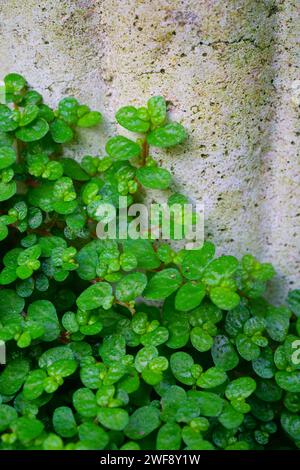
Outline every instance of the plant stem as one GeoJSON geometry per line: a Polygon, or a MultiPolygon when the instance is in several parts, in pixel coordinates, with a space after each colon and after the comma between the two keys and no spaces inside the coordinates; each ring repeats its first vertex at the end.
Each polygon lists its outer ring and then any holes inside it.
{"type": "Polygon", "coordinates": [[[142,161],[142,166],[145,166],[146,162],[146,159],[149,155],[149,146],[147,142],[146,137],[143,142],[142,149],[142,155],[141,153],[142,161]]]}

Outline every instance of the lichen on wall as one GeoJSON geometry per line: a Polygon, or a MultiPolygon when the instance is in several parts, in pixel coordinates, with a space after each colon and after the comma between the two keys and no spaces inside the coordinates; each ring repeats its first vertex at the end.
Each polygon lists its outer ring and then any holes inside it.
{"type": "Polygon", "coordinates": [[[249,251],[264,261],[271,261],[279,273],[273,285],[273,294],[281,301],[287,290],[300,282],[299,253],[300,249],[299,112],[296,82],[299,78],[299,58],[297,54],[297,40],[300,30],[297,0],[72,0],[27,0],[26,5],[14,0],[2,1],[0,9],[0,33],[1,75],[13,70],[23,73],[35,87],[41,91],[51,103],[56,103],[62,95],[73,94],[104,112],[106,125],[95,135],[94,131],[85,132],[80,142],[80,152],[71,146],[69,151],[76,159],[87,153],[102,154],[105,138],[115,132],[114,111],[121,105],[130,103],[140,105],[151,95],[162,94],[167,98],[171,114],[188,128],[189,142],[174,151],[156,152],[155,157],[172,170],[176,187],[190,196],[194,201],[203,200],[205,204],[206,236],[216,242],[220,251],[239,255],[249,251]]]}

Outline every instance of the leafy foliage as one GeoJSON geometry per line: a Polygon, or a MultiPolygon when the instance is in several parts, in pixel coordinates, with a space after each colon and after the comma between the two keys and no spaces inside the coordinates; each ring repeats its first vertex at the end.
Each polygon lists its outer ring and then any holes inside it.
{"type": "MultiPolygon", "coordinates": [[[[140,197],[141,188],[168,189],[173,179],[148,153],[149,146],[166,148],[184,142],[187,134],[181,124],[167,121],[167,106],[163,97],[150,97],[146,107],[124,106],[117,112],[116,119],[121,126],[140,135],[136,141],[120,135],[109,138],[106,147],[107,157],[84,156],[80,163],[63,156],[63,146],[74,140],[76,129],[98,125],[102,119],[100,113],[70,97],[62,99],[55,110],[47,106],[38,92],[29,88],[24,78],[14,73],[5,77],[7,103],[0,105],[0,218],[1,266],[0,339],[6,343],[8,362],[0,371],[0,449],[113,449],[151,449],[172,450],[293,448],[300,447],[300,359],[299,289],[289,293],[287,306],[273,307],[263,297],[267,282],[275,274],[272,266],[246,254],[241,260],[225,255],[215,258],[215,246],[207,241],[200,249],[174,251],[171,246],[150,239],[102,240],[94,235],[101,205],[108,202],[118,207],[119,196],[125,196],[129,206],[140,197]]],[[[169,197],[169,205],[186,203],[185,195],[175,194],[169,197]]]]}

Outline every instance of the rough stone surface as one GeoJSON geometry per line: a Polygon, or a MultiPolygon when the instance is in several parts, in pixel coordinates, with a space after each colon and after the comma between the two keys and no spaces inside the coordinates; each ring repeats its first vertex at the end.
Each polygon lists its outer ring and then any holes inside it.
{"type": "Polygon", "coordinates": [[[54,105],[62,95],[74,95],[104,112],[106,124],[97,135],[92,130],[82,136],[80,151],[69,150],[77,159],[87,152],[102,153],[104,138],[115,132],[114,111],[121,105],[130,103],[140,105],[152,94],[162,94],[167,98],[172,115],[188,128],[190,137],[187,144],[173,151],[157,153],[156,157],[172,170],[176,186],[195,200],[204,200],[206,216],[206,236],[214,240],[222,252],[239,255],[250,251],[262,261],[271,261],[279,273],[272,287],[273,293],[280,302],[289,288],[299,286],[300,276],[300,214],[299,107],[300,101],[299,46],[300,29],[298,0],[37,0],[0,0],[0,76],[10,71],[20,72],[54,105]]]}

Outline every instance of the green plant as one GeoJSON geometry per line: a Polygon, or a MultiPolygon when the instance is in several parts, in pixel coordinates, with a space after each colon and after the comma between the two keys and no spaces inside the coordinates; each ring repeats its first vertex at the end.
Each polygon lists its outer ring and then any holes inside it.
{"type": "MultiPolygon", "coordinates": [[[[101,206],[108,202],[118,207],[119,195],[125,197],[128,206],[140,198],[144,188],[165,189],[171,185],[171,175],[149,156],[149,146],[166,148],[182,143],[186,137],[185,129],[178,123],[167,122],[167,107],[163,97],[152,97],[144,108],[126,106],[117,111],[116,118],[120,125],[141,135],[136,142],[120,135],[109,139],[106,145],[107,155],[102,157],[84,156],[80,163],[63,156],[62,145],[74,140],[76,128],[98,125],[102,116],[71,97],[61,100],[56,111],[48,107],[38,92],[29,89],[24,78],[17,74],[10,74],[5,79],[7,104],[0,105],[0,236],[1,242],[0,301],[0,339],[6,343],[7,363],[0,372],[0,428],[2,449],[230,449],[296,448],[300,446],[300,363],[295,346],[300,336],[300,290],[289,293],[288,306],[274,307],[263,298],[267,281],[275,275],[272,266],[246,254],[239,262],[235,257],[224,255],[216,258],[214,244],[207,242],[199,249],[174,251],[169,245],[148,239],[128,240],[99,240],[95,232],[101,206]]],[[[176,193],[169,198],[169,205],[186,202],[185,196],[176,193]]]]}

